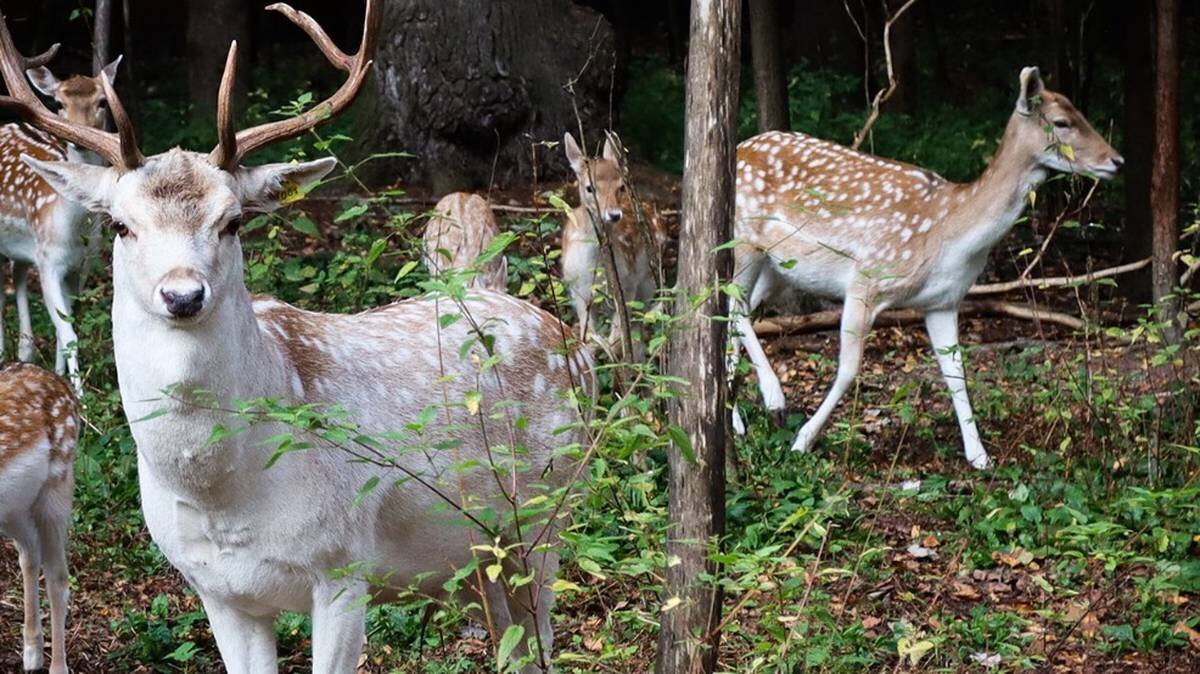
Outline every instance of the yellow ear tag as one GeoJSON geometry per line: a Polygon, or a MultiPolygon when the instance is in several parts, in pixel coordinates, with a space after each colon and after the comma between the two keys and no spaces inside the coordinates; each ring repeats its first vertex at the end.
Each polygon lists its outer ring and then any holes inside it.
{"type": "Polygon", "coordinates": [[[278,201],[281,205],[285,205],[300,201],[305,198],[306,194],[299,184],[289,179],[284,179],[281,184],[278,201]]]}

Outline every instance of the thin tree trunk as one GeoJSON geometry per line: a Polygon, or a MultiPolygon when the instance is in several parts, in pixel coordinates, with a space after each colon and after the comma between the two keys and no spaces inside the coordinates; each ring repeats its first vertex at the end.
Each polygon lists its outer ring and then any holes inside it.
{"type": "MultiPolygon", "coordinates": [[[[1150,177],[1155,134],[1154,65],[1153,29],[1154,11],[1152,2],[1130,4],[1123,14],[1125,20],[1124,117],[1122,125],[1124,137],[1122,153],[1127,161],[1122,168],[1125,186],[1125,224],[1122,238],[1126,261],[1146,258],[1152,255],[1151,233],[1152,229],[1150,177]]],[[[1152,269],[1125,278],[1121,285],[1122,292],[1139,304],[1150,300],[1152,269]]]]}
{"type": "Polygon", "coordinates": [[[1153,299],[1170,324],[1166,337],[1173,343],[1178,341],[1181,335],[1178,321],[1179,303],[1177,298],[1166,298],[1174,292],[1178,282],[1178,266],[1173,257],[1178,247],[1179,236],[1180,188],[1180,122],[1179,99],[1180,73],[1180,24],[1182,20],[1180,0],[1157,0],[1155,7],[1155,139],[1151,175],[1151,203],[1153,223],[1153,299]]]}
{"type": "Polygon", "coordinates": [[[690,674],[713,671],[716,664],[722,594],[718,585],[701,580],[701,575],[719,572],[711,558],[724,532],[724,507],[726,428],[725,322],[713,319],[727,314],[727,302],[718,287],[732,275],[729,249],[713,251],[730,239],[733,214],[736,117],[739,82],[741,0],[693,0],[688,60],[685,147],[677,312],[683,318],[670,343],[668,373],[691,384],[670,407],[671,422],[687,436],[695,456],[692,462],[676,444],[669,453],[669,522],[667,554],[673,562],[667,570],[657,665],[658,674],[690,674]],[[706,298],[696,306],[690,298],[706,298]]]}
{"type": "Polygon", "coordinates": [[[188,19],[186,45],[188,72],[189,97],[193,107],[193,116],[199,119],[212,119],[216,113],[217,92],[231,41],[238,40],[240,60],[236,89],[239,99],[246,89],[247,75],[251,69],[246,56],[252,53],[250,19],[246,0],[187,0],[188,19]]]}
{"type": "Polygon", "coordinates": [[[787,92],[786,68],[783,62],[779,0],[749,0],[749,17],[751,40],[751,53],[755,78],[758,124],[758,132],[777,130],[787,131],[790,127],[787,92]]]}
{"type": "Polygon", "coordinates": [[[93,74],[98,74],[103,67],[109,63],[111,55],[110,43],[111,29],[111,19],[112,11],[111,0],[96,0],[93,30],[93,74]]]}

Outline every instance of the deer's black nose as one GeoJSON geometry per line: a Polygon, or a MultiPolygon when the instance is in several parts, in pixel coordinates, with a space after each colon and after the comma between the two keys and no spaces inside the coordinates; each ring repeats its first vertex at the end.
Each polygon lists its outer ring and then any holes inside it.
{"type": "Polygon", "coordinates": [[[173,317],[184,318],[196,315],[202,308],[205,295],[205,288],[201,285],[194,290],[181,292],[173,290],[161,289],[160,293],[168,311],[173,317]]]}
{"type": "Polygon", "coordinates": [[[1118,168],[1122,167],[1125,161],[1123,157],[1119,155],[1114,155],[1111,160],[1114,165],[1118,168]]]}

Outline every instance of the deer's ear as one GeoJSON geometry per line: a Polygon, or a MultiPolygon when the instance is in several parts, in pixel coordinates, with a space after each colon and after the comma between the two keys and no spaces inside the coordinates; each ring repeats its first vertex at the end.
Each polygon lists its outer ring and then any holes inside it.
{"type": "Polygon", "coordinates": [[[1019,78],[1020,86],[1020,93],[1016,107],[1017,111],[1023,115],[1030,115],[1036,106],[1034,99],[1041,95],[1045,89],[1038,67],[1026,67],[1021,70],[1019,78]]]}
{"type": "Polygon", "coordinates": [[[607,136],[603,148],[602,155],[604,159],[615,162],[619,162],[619,154],[617,150],[616,145],[612,140],[612,136],[607,136]]]}
{"type": "Polygon", "coordinates": [[[26,75],[35,88],[45,96],[53,98],[59,88],[60,82],[47,67],[42,66],[26,70],[26,75]]]}
{"type": "Polygon", "coordinates": [[[42,161],[23,154],[20,159],[46,181],[58,194],[67,199],[79,203],[91,212],[107,213],[112,203],[111,196],[116,184],[117,174],[113,168],[63,161],[42,161]]]}
{"type": "Polygon", "coordinates": [[[265,213],[277,209],[282,203],[301,198],[305,189],[326,176],[336,165],[336,159],[328,157],[322,159],[298,164],[282,163],[251,167],[241,167],[233,174],[241,196],[243,209],[249,212],[265,213]]]}
{"type": "Polygon", "coordinates": [[[584,155],[578,144],[571,133],[567,132],[564,136],[564,149],[566,157],[572,168],[577,173],[583,172],[584,164],[584,155]]]}
{"type": "Polygon", "coordinates": [[[105,66],[101,69],[101,73],[97,73],[97,77],[102,73],[106,75],[110,84],[115,84],[118,67],[123,58],[123,55],[118,55],[115,60],[105,66]]]}

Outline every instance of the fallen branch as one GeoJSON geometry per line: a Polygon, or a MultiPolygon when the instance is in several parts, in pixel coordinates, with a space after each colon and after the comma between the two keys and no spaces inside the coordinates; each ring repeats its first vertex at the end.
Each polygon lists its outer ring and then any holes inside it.
{"type": "Polygon", "coordinates": [[[1024,278],[1011,281],[977,285],[973,286],[967,293],[971,296],[1002,293],[1021,288],[1029,287],[1042,288],[1059,287],[1090,283],[1102,278],[1110,277],[1142,269],[1150,264],[1151,259],[1147,258],[1135,262],[1091,272],[1083,275],[1028,279],[1024,278]]]}
{"type": "MultiPolygon", "coordinates": [[[[1061,325],[1077,330],[1085,327],[1086,323],[1081,319],[1064,313],[1045,310],[1028,305],[995,300],[972,300],[961,303],[958,314],[964,317],[997,316],[1011,317],[1029,320],[1038,320],[1061,325]]],[[[753,326],[756,334],[760,336],[784,334],[805,334],[839,328],[841,320],[841,309],[836,309],[800,316],[777,317],[758,321],[753,326]]],[[[910,309],[899,309],[882,312],[875,324],[894,324],[905,325],[923,322],[925,313],[910,309]]]]}
{"type": "Polygon", "coordinates": [[[888,79],[888,85],[886,89],[881,89],[874,98],[869,115],[862,129],[856,134],[851,148],[857,150],[878,120],[882,104],[888,100],[894,93],[897,86],[893,64],[890,40],[890,31],[894,22],[900,18],[902,14],[914,4],[917,0],[909,0],[886,21],[883,34],[883,41],[888,79]]]}

